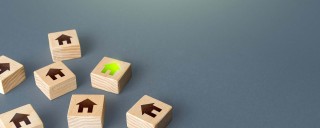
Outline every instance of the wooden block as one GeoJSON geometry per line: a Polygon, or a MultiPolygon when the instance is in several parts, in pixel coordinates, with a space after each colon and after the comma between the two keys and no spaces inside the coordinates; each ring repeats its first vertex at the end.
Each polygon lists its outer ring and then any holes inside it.
{"type": "Polygon", "coordinates": [[[2,55],[1,57],[0,55],[0,93],[5,94],[14,88],[26,79],[25,74],[24,66],[21,64],[7,57],[2,55]]]}
{"type": "Polygon", "coordinates": [[[126,62],[107,57],[104,57],[98,64],[91,73],[91,82],[93,87],[107,91],[117,94],[121,93],[120,92],[130,79],[132,74],[131,68],[131,64],[126,62]]]}
{"type": "Polygon", "coordinates": [[[146,95],[145,95],[126,113],[127,123],[127,127],[130,128],[164,128],[168,125],[172,118],[172,107],[169,105],[151,97],[146,95]]]}
{"type": "Polygon", "coordinates": [[[105,106],[104,95],[72,95],[68,111],[67,120],[68,118],[68,124],[69,128],[103,128],[105,106]]]}
{"type": "Polygon", "coordinates": [[[51,100],[52,100],[67,93],[76,89],[77,87],[76,81],[76,77],[72,71],[64,64],[61,62],[56,62],[40,69],[34,71],[34,76],[36,84],[41,91],[51,100]]]}
{"type": "Polygon", "coordinates": [[[76,30],[74,28],[73,30],[69,30],[57,32],[50,33],[48,34],[49,42],[50,49],[53,61],[56,62],[64,60],[68,60],[78,58],[82,57],[81,56],[81,50],[79,41],[76,30]]]}
{"type": "Polygon", "coordinates": [[[31,104],[28,104],[12,110],[4,113],[0,115],[0,128],[44,128],[43,124],[40,118],[34,109],[31,104]]]}

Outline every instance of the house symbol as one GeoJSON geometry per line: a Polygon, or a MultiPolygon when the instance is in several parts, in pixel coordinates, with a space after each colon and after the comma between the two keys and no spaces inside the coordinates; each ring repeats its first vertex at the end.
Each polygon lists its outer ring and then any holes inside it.
{"type": "Polygon", "coordinates": [[[106,73],[109,69],[110,71],[109,75],[113,76],[119,69],[120,71],[120,66],[116,63],[111,63],[109,64],[105,64],[103,70],[102,69],[101,73],[106,73]]]}
{"type": "Polygon", "coordinates": [[[8,63],[0,63],[0,74],[1,74],[6,71],[9,70],[10,72],[10,64],[8,63]]]}
{"type": "Polygon", "coordinates": [[[162,110],[163,109],[156,107],[158,106],[154,106],[154,103],[149,103],[151,104],[147,104],[141,105],[142,115],[146,114],[154,118],[157,116],[156,114],[152,113],[154,110],[158,112],[161,112],[162,110]]]}
{"type": "Polygon", "coordinates": [[[62,35],[55,39],[58,40],[59,44],[59,45],[63,45],[63,41],[66,41],[68,43],[66,44],[71,44],[71,38],[73,37],[66,35],[62,34],[62,35]]]}
{"type": "Polygon", "coordinates": [[[58,74],[60,77],[64,77],[65,75],[60,71],[63,69],[56,69],[53,68],[49,69],[49,70],[46,75],[46,76],[50,76],[52,80],[56,80],[57,79],[56,75],[58,74]]]}
{"type": "Polygon", "coordinates": [[[13,122],[16,127],[16,128],[20,128],[21,127],[20,122],[25,122],[26,125],[32,124],[31,123],[27,116],[30,116],[28,114],[24,114],[16,113],[13,118],[12,118],[10,122],[13,122]]]}
{"type": "Polygon", "coordinates": [[[82,113],[84,108],[87,108],[88,109],[88,113],[92,113],[93,111],[93,109],[94,105],[98,105],[96,104],[90,100],[88,99],[85,100],[80,102],[76,105],[79,105],[78,112],[81,113],[82,113]]]}

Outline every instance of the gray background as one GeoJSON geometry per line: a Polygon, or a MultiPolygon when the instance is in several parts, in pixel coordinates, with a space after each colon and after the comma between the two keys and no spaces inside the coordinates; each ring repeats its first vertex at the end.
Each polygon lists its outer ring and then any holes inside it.
{"type": "Polygon", "coordinates": [[[0,95],[0,113],[4,112],[28,103],[33,105],[47,128],[67,128],[67,111],[71,94],[105,94],[107,103],[105,123],[105,127],[120,128],[126,127],[125,113],[136,101],[146,94],[166,102],[174,107],[174,118],[168,127],[175,128],[269,128],[320,128],[320,110],[320,85],[320,62],[319,58],[320,50],[319,36],[320,32],[320,1],[302,0],[159,0],[118,0],[100,1],[88,0],[78,1],[74,0],[62,1],[34,1],[28,0],[17,2],[8,0],[0,2],[0,53],[18,61],[26,67],[27,78],[22,84],[6,95],[0,95]],[[78,89],[50,102],[35,85],[33,71],[52,63],[49,50],[47,33],[64,30],[76,28],[82,48],[83,58],[65,61],[66,65],[77,75],[78,89]],[[110,93],[92,88],[89,74],[103,56],[108,56],[132,63],[133,67],[133,77],[120,95],[110,93]]]}

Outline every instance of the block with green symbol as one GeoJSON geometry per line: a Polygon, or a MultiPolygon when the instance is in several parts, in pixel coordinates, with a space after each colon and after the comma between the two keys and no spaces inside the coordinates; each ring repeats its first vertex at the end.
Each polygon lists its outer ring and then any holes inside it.
{"type": "Polygon", "coordinates": [[[127,84],[131,77],[132,73],[131,69],[131,65],[130,63],[111,58],[107,57],[104,57],[93,70],[90,75],[91,77],[91,83],[94,88],[96,88],[110,92],[117,94],[119,94],[125,85],[127,84]]]}

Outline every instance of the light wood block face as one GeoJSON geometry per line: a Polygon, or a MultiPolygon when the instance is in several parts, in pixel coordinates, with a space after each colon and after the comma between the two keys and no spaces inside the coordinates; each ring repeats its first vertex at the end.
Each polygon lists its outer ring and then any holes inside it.
{"type": "Polygon", "coordinates": [[[57,32],[50,33],[48,34],[49,42],[50,49],[53,61],[55,62],[64,60],[68,60],[78,58],[82,57],[81,56],[81,52],[80,43],[77,34],[76,30],[72,29],[74,30],[69,30],[57,32]]]}
{"type": "Polygon", "coordinates": [[[145,95],[128,111],[126,115],[127,121],[127,127],[130,128],[164,128],[168,125],[172,118],[172,107],[169,105],[160,101],[149,96],[145,95]]]}
{"type": "Polygon", "coordinates": [[[1,57],[0,55],[0,93],[5,94],[7,93],[18,85],[26,79],[25,74],[24,66],[21,64],[7,57],[2,55],[1,57]]]}
{"type": "Polygon", "coordinates": [[[69,128],[103,128],[104,117],[105,105],[105,99],[104,95],[72,95],[68,111],[67,120],[68,118],[68,124],[69,128]]]}
{"type": "Polygon", "coordinates": [[[77,87],[76,81],[76,77],[72,71],[64,64],[61,62],[56,62],[40,69],[35,71],[34,72],[35,81],[37,86],[50,100],[52,100],[67,93],[76,89],[77,87]]]}
{"type": "Polygon", "coordinates": [[[126,62],[107,57],[104,57],[98,64],[91,73],[91,82],[93,87],[100,89],[117,94],[121,93],[120,92],[130,79],[132,74],[131,68],[131,64],[126,62]]]}
{"type": "Polygon", "coordinates": [[[44,128],[43,124],[40,118],[36,112],[30,104],[28,104],[12,110],[4,113],[0,115],[0,128],[44,128]]]}

